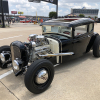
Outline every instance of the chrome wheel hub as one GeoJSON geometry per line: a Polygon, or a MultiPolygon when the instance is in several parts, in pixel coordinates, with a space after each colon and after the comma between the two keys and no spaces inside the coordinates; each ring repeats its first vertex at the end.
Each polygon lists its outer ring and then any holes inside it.
{"type": "Polygon", "coordinates": [[[41,84],[45,83],[48,79],[48,74],[47,70],[43,69],[40,71],[39,71],[36,77],[36,82],[37,84],[41,84]]]}
{"type": "Polygon", "coordinates": [[[1,53],[0,56],[1,61],[4,62],[5,62],[5,57],[3,53],[1,53]]]}

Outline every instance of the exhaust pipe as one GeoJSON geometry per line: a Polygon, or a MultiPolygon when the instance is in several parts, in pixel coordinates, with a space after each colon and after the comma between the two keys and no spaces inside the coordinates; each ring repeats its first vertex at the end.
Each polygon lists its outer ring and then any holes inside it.
{"type": "Polygon", "coordinates": [[[43,57],[49,57],[60,56],[73,55],[75,54],[73,52],[69,52],[67,53],[62,53],[52,54],[40,55],[38,56],[43,57]]]}

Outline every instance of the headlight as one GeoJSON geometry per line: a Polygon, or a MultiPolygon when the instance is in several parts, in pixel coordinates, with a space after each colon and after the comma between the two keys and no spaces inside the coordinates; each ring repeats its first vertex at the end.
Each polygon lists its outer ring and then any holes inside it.
{"type": "Polygon", "coordinates": [[[19,69],[19,64],[15,59],[13,62],[13,67],[15,70],[19,70],[20,68],[19,69]]]}
{"type": "Polygon", "coordinates": [[[17,59],[12,61],[13,67],[13,71],[15,75],[16,76],[17,76],[22,73],[23,65],[22,67],[23,63],[21,60],[22,59],[15,58],[17,59]]]}
{"type": "Polygon", "coordinates": [[[1,53],[0,57],[2,62],[5,62],[5,57],[3,53],[1,53]]]}

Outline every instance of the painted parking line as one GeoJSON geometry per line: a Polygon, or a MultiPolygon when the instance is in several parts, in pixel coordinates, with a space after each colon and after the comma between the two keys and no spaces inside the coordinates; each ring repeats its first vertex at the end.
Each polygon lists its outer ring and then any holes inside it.
{"type": "Polygon", "coordinates": [[[24,35],[18,35],[20,36],[15,36],[6,38],[0,39],[0,40],[4,40],[8,39],[15,38],[23,36],[24,35]]]}
{"type": "Polygon", "coordinates": [[[7,72],[1,75],[0,74],[0,79],[2,79],[7,76],[11,74],[12,72],[13,74],[13,70],[11,70],[7,72]]]}

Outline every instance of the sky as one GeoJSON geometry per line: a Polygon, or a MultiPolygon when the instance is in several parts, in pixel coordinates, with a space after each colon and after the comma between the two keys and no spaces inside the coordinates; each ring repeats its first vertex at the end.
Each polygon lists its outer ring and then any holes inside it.
{"type": "MultiPolygon", "coordinates": [[[[37,15],[40,16],[48,16],[50,11],[56,11],[56,5],[49,3],[41,1],[41,3],[38,3],[28,2],[28,0],[8,0],[9,4],[9,10],[11,15],[11,11],[21,11],[25,13],[22,15],[31,15],[35,16],[36,14],[37,11],[37,15]]],[[[98,9],[100,10],[100,4],[100,0],[58,0],[58,16],[63,16],[71,13],[71,8],[81,8],[86,7],[88,10],[88,8],[91,9],[98,9]]],[[[100,11],[99,12],[98,17],[100,17],[100,11]]]]}

